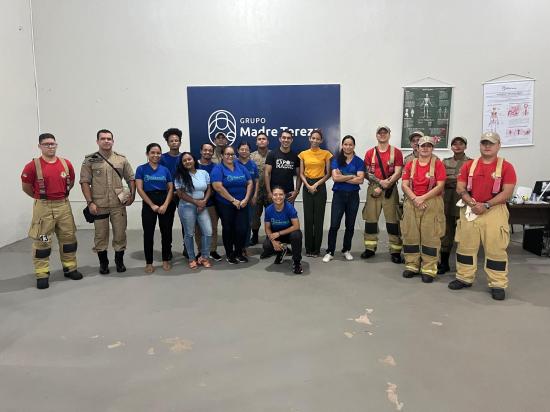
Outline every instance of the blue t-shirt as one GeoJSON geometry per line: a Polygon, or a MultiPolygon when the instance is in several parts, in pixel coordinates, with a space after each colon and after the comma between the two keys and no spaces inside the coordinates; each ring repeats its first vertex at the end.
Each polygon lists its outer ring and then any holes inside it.
{"type": "Polygon", "coordinates": [[[259,178],[258,168],[255,162],[249,159],[247,163],[241,163],[241,165],[245,166],[248,171],[250,174],[252,180],[254,181],[254,180],[259,178]]]}
{"type": "Polygon", "coordinates": [[[168,191],[168,183],[172,181],[172,176],[170,172],[166,167],[159,164],[156,170],[153,169],[149,163],[138,166],[138,167],[135,173],[135,179],[143,180],[143,189],[145,192],[152,191],[168,191]]]}
{"type": "Polygon", "coordinates": [[[181,155],[179,153],[177,156],[173,156],[168,152],[164,152],[161,156],[159,163],[169,169],[170,172],[172,176],[174,176],[178,163],[181,159],[181,155]]]}
{"type": "MultiPolygon", "coordinates": [[[[210,175],[215,165],[215,163],[211,162],[210,164],[206,165],[204,165],[200,163],[198,163],[199,169],[207,171],[210,175]]],[[[209,198],[207,202],[207,207],[212,206],[214,206],[215,202],[214,203],[215,196],[213,193],[209,198]]]]}
{"type": "MultiPolygon", "coordinates": [[[[236,160],[234,163],[234,170],[232,171],[222,163],[215,165],[210,175],[212,183],[217,182],[221,182],[225,189],[237,200],[242,200],[246,197],[247,183],[251,178],[250,174],[246,168],[236,160]]],[[[217,193],[216,194],[216,201],[225,204],[232,204],[230,202],[217,193]]]]}
{"type": "MultiPolygon", "coordinates": [[[[362,159],[355,155],[352,159],[350,163],[342,167],[338,165],[338,161],[336,157],[331,160],[331,169],[339,169],[342,175],[352,175],[356,176],[359,171],[365,172],[365,165],[362,159]]],[[[335,191],[360,191],[360,185],[343,182],[334,182],[332,190],[335,191]]]]}
{"type": "Polygon", "coordinates": [[[290,203],[285,201],[284,206],[282,211],[276,211],[274,203],[268,206],[265,211],[264,222],[267,222],[271,224],[271,232],[277,232],[289,228],[292,224],[291,219],[299,218],[296,209],[290,203]]]}
{"type": "MultiPolygon", "coordinates": [[[[193,185],[193,191],[188,191],[183,188],[183,184],[180,178],[176,179],[175,184],[176,190],[183,189],[183,191],[194,199],[203,199],[206,191],[210,182],[210,177],[207,171],[201,169],[197,169],[195,174],[191,174],[192,181],[193,185]]],[[[181,199],[180,202],[185,203],[190,203],[181,199]]]]}

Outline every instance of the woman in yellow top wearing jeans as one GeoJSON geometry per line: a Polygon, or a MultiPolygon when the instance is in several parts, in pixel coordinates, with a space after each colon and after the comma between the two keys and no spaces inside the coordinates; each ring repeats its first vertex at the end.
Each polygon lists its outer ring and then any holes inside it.
{"type": "Polygon", "coordinates": [[[314,129],[309,135],[310,149],[301,152],[298,156],[300,160],[300,176],[305,188],[303,194],[304,228],[306,256],[313,257],[319,257],[323,232],[323,225],[327,195],[325,183],[331,175],[330,159],[332,158],[332,154],[328,151],[320,148],[323,138],[321,129],[314,129]]]}

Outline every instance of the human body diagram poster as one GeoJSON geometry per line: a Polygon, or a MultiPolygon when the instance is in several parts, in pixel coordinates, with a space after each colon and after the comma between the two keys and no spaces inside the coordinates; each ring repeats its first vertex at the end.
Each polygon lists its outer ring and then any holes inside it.
{"type": "Polygon", "coordinates": [[[485,83],[483,87],[483,132],[489,131],[496,132],[500,135],[502,146],[521,146],[533,144],[533,114],[534,92],[534,80],[525,80],[519,81],[502,82],[485,83]]]}
{"type": "Polygon", "coordinates": [[[447,148],[448,142],[449,128],[451,109],[452,87],[404,87],[403,123],[401,143],[401,147],[408,147],[409,143],[408,136],[415,131],[421,131],[426,135],[432,136],[439,140],[435,148],[447,148]]]}

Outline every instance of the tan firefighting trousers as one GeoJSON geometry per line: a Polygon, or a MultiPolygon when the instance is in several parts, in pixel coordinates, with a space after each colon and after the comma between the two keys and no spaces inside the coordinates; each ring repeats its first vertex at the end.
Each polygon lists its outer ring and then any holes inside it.
{"type": "Polygon", "coordinates": [[[485,253],[485,271],[487,275],[489,287],[494,288],[506,288],[508,284],[508,256],[506,250],[510,242],[509,213],[505,204],[500,204],[492,207],[474,220],[470,222],[464,216],[465,208],[462,208],[460,219],[457,223],[455,240],[458,244],[457,249],[457,267],[456,278],[463,282],[470,284],[474,281],[477,268],[477,256],[480,244],[483,245],[485,253]]]}
{"type": "Polygon", "coordinates": [[[28,233],[29,237],[33,239],[33,261],[35,272],[37,278],[46,278],[50,270],[49,263],[49,257],[51,253],[51,245],[54,232],[58,240],[61,263],[65,271],[69,272],[77,268],[76,251],[77,251],[76,228],[69,200],[44,200],[40,199],[34,201],[32,222],[28,233]]]}
{"type": "Polygon", "coordinates": [[[399,205],[398,190],[395,185],[390,198],[385,198],[383,191],[379,197],[372,197],[375,186],[371,184],[368,188],[365,206],[362,211],[362,216],[365,221],[364,242],[365,248],[376,252],[378,241],[378,222],[383,209],[389,241],[389,249],[390,253],[399,253],[402,248],[402,243],[399,228],[399,224],[398,209],[399,205]]]}
{"type": "Polygon", "coordinates": [[[404,204],[403,219],[401,222],[401,231],[403,239],[403,249],[406,269],[417,273],[421,273],[435,277],[437,274],[437,267],[438,259],[441,243],[441,238],[445,232],[445,219],[443,207],[443,200],[440,195],[426,201],[427,208],[423,209],[416,208],[411,200],[405,199],[404,204]]]}

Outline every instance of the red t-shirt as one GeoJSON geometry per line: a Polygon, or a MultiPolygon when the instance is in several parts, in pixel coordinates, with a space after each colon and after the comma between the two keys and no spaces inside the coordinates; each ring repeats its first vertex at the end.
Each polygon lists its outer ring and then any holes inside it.
{"type": "MultiPolygon", "coordinates": [[[[46,196],[48,200],[60,200],[66,198],[66,177],[64,168],[59,158],[53,163],[48,163],[40,156],[40,160],[46,192],[46,196]]],[[[22,182],[34,185],[33,186],[34,198],[40,199],[40,196],[38,183],[34,161],[31,161],[25,166],[21,175],[22,182]]],[[[71,182],[75,182],[75,173],[72,165],[67,159],[66,161],[71,181],[71,182]]]]}
{"type": "MultiPolygon", "coordinates": [[[[385,152],[377,151],[380,155],[386,176],[387,179],[394,173],[389,173],[389,168],[388,163],[390,159],[391,149],[389,146],[385,152]]],[[[375,148],[370,148],[367,152],[364,159],[365,165],[368,171],[373,172],[370,169],[372,165],[372,159],[375,148]]],[[[403,157],[402,153],[399,149],[395,148],[394,157],[394,167],[399,166],[403,166],[403,157]]],[[[374,173],[377,178],[382,180],[384,178],[382,174],[376,154],[374,156],[375,161],[374,164],[374,173]]]]}
{"type": "MultiPolygon", "coordinates": [[[[430,180],[429,177],[430,166],[431,160],[425,165],[421,165],[418,160],[416,164],[415,174],[413,178],[412,190],[416,196],[427,194],[430,180]]],[[[436,182],[445,181],[446,179],[446,170],[444,165],[440,159],[436,159],[435,164],[435,169],[434,171],[436,182]]],[[[410,178],[413,162],[412,160],[405,166],[402,178],[404,180],[410,180],[410,178]]],[[[442,191],[441,195],[443,195],[442,191]]]]}
{"type": "MultiPolygon", "coordinates": [[[[473,178],[471,196],[478,202],[486,202],[494,197],[492,193],[494,182],[494,174],[496,170],[497,162],[496,158],[493,163],[486,164],[480,159],[473,174],[473,178]]],[[[507,184],[516,184],[517,179],[515,170],[511,163],[504,160],[502,167],[502,185],[507,184]]],[[[457,178],[458,182],[463,182],[467,184],[469,172],[473,160],[468,160],[462,167],[457,178]]]]}

